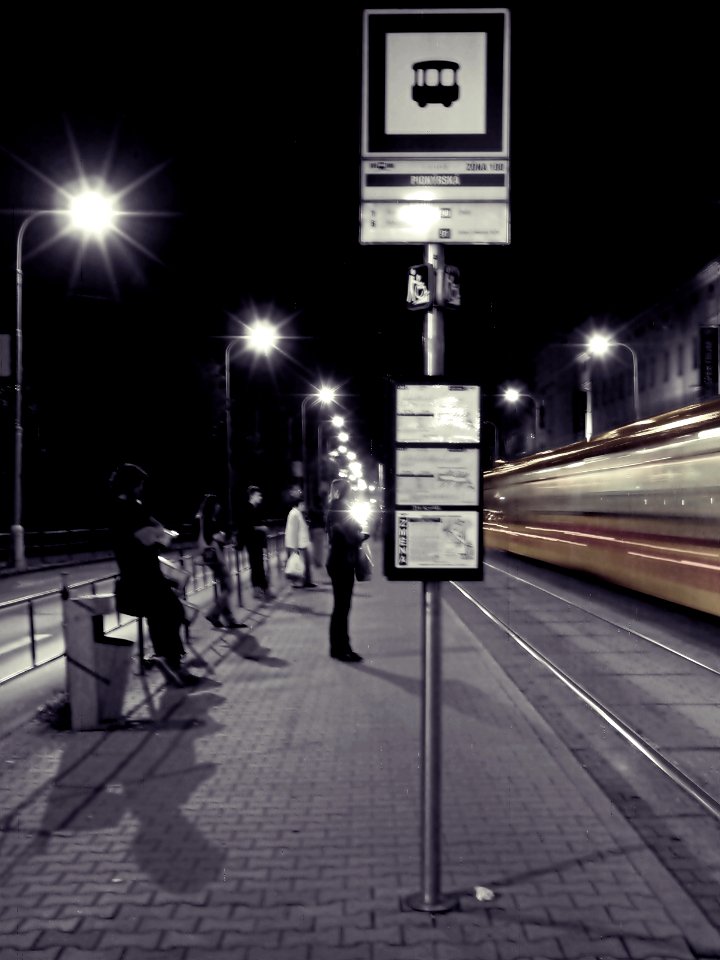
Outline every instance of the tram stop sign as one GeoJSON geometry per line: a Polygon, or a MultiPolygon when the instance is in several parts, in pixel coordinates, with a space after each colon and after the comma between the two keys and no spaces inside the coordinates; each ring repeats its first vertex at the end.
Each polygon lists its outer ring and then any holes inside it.
{"type": "Polygon", "coordinates": [[[364,14],[363,99],[361,150],[361,243],[509,243],[509,11],[504,9],[432,10],[366,10],[364,14]]]}

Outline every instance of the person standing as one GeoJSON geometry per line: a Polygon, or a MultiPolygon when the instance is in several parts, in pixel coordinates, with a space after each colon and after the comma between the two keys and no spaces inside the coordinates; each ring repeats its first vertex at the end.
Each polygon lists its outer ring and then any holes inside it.
{"type": "Polygon", "coordinates": [[[329,506],[326,519],[326,528],[328,539],[328,556],[326,568],[331,580],[333,592],[333,607],[330,620],[330,657],[344,662],[357,663],[364,659],[352,649],[349,634],[349,620],[355,577],[355,567],[359,546],[367,537],[360,524],[350,513],[348,498],[351,489],[348,480],[334,479],[331,484],[329,495],[329,506]]]}
{"type": "Polygon", "coordinates": [[[154,654],[151,663],[158,666],[171,684],[180,687],[194,686],[202,679],[190,672],[180,663],[185,652],[180,632],[185,619],[185,611],[171,584],[162,572],[158,551],[170,544],[172,536],[150,513],[142,500],[147,473],[133,463],[124,463],[115,470],[110,479],[111,502],[109,527],[119,574],[116,584],[116,602],[118,612],[146,619],[154,654]]]}
{"type": "Polygon", "coordinates": [[[210,493],[205,495],[196,515],[198,530],[198,550],[204,562],[211,570],[215,583],[215,599],[205,618],[215,627],[239,628],[244,625],[235,620],[231,607],[231,579],[225,556],[225,548],[228,538],[221,521],[222,508],[215,494],[210,493]]]}
{"type": "Polygon", "coordinates": [[[256,599],[274,600],[274,594],[270,591],[265,564],[265,553],[269,528],[261,507],[263,496],[259,487],[252,485],[247,490],[248,499],[243,512],[241,524],[241,537],[244,546],[247,551],[250,568],[251,582],[256,599]]]}
{"type": "Polygon", "coordinates": [[[303,581],[299,583],[293,583],[294,588],[313,588],[317,586],[312,580],[311,572],[310,541],[310,534],[304,512],[305,506],[304,502],[301,498],[289,511],[286,521],[284,542],[286,551],[298,553],[303,561],[304,571],[303,581]]]}

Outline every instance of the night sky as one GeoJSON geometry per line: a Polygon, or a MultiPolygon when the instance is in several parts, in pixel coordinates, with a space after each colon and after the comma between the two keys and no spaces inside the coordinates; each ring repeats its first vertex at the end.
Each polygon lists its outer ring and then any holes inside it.
{"type": "MultiPolygon", "coordinates": [[[[101,174],[122,197],[124,239],[109,243],[105,259],[90,245],[80,259],[75,237],[54,241],[56,223],[45,217],[29,227],[24,246],[25,435],[24,439],[26,527],[102,524],[105,480],[114,463],[131,459],[146,466],[166,523],[187,521],[203,492],[225,484],[223,363],[227,335],[243,332],[240,322],[257,313],[282,323],[283,353],[259,362],[237,355],[232,383],[242,482],[261,482],[278,511],[287,477],[288,445],[298,452],[301,398],[325,380],[340,386],[359,450],[382,454],[383,380],[423,374],[422,314],[406,310],[407,270],[423,260],[423,245],[359,245],[360,106],[363,5],[348,1],[325,7],[253,5],[250,10],[207,4],[181,12],[180,6],[92,7],[90,14],[5,14],[0,148],[0,332],[12,333],[15,321],[15,249],[17,230],[28,211],[57,205],[57,186],[101,174]]],[[[463,307],[445,318],[445,373],[460,380],[479,379],[489,399],[506,379],[527,380],[535,347],[595,315],[633,316],[717,255],[720,245],[720,166],[716,130],[718,12],[695,2],[667,9],[648,4],[519,3],[499,5],[511,11],[511,242],[508,247],[446,246],[445,261],[460,267],[463,307]]],[[[12,465],[12,382],[0,379],[2,529],[9,524],[12,465]]],[[[475,4],[452,3],[427,9],[479,9],[475,4]]]]}

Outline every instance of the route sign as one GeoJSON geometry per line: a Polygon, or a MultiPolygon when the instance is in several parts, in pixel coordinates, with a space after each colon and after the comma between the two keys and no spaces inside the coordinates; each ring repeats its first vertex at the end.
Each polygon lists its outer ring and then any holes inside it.
{"type": "Polygon", "coordinates": [[[507,203],[454,202],[444,201],[440,203],[408,203],[362,202],[361,207],[361,243],[414,243],[473,244],[507,244],[509,240],[509,208],[507,203]]]}

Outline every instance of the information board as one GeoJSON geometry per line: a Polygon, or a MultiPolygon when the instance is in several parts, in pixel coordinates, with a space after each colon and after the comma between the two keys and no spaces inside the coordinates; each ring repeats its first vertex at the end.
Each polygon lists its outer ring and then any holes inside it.
{"type": "Polygon", "coordinates": [[[385,576],[389,579],[421,580],[482,579],[483,538],[482,533],[482,478],[480,454],[481,392],[479,384],[458,384],[441,377],[428,377],[419,382],[392,383],[388,422],[390,461],[387,465],[385,507],[385,576]]]}

